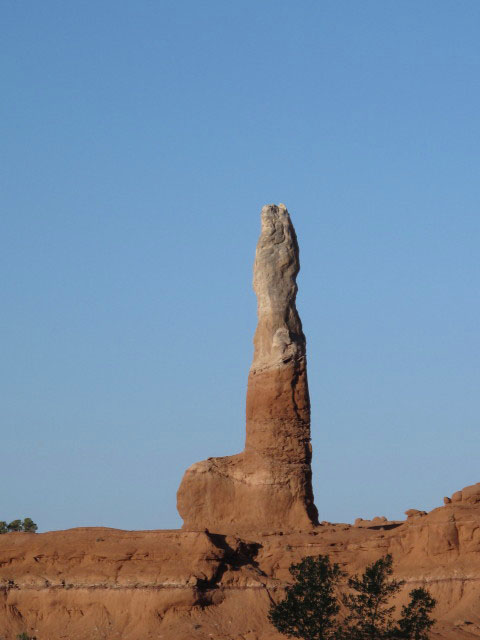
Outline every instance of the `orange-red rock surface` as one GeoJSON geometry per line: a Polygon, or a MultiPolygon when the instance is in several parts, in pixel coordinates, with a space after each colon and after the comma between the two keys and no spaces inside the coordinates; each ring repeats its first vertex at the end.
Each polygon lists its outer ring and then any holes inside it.
{"type": "Polygon", "coordinates": [[[362,526],[326,523],[303,532],[261,533],[252,538],[181,531],[149,531],[131,532],[100,528],[77,529],[39,534],[13,533],[0,536],[0,637],[11,640],[24,631],[40,640],[145,639],[191,640],[280,640],[281,636],[268,623],[266,615],[271,601],[281,597],[283,587],[289,578],[288,566],[306,555],[327,554],[350,572],[361,572],[367,564],[388,552],[393,553],[396,577],[406,580],[403,596],[413,587],[424,584],[439,602],[435,612],[438,622],[431,637],[453,640],[480,638],[480,505],[472,499],[480,500],[480,487],[464,489],[471,502],[452,502],[425,515],[414,515],[400,523],[364,521],[362,526]]]}

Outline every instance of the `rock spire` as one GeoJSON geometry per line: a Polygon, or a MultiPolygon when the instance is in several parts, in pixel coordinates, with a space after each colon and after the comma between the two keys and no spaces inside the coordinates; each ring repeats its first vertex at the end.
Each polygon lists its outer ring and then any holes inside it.
{"type": "Polygon", "coordinates": [[[286,207],[281,204],[264,206],[261,213],[261,232],[256,251],[253,283],[258,305],[258,323],[254,339],[254,356],[248,379],[246,415],[246,443],[244,452],[233,456],[209,459],[193,464],[185,473],[177,495],[178,510],[184,521],[184,530],[208,529],[213,532],[234,533],[309,529],[318,523],[311,482],[310,408],[306,367],[306,343],[295,302],[297,290],[296,279],[300,267],[297,238],[286,207]]]}

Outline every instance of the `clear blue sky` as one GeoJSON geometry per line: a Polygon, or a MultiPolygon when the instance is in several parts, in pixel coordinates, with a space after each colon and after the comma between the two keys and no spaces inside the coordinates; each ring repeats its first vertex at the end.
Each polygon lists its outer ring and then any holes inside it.
{"type": "Polygon", "coordinates": [[[357,516],[401,517],[406,508],[430,509],[441,504],[443,496],[480,479],[479,260],[480,222],[480,2],[476,0],[301,0],[211,0],[56,1],[2,3],[0,131],[2,143],[1,288],[1,519],[31,516],[44,530],[92,524],[132,529],[179,527],[174,498],[184,470],[194,461],[243,449],[246,378],[251,359],[257,307],[250,280],[262,204],[286,202],[297,230],[301,249],[298,304],[308,342],[315,494],[321,520],[352,522],[357,516]]]}

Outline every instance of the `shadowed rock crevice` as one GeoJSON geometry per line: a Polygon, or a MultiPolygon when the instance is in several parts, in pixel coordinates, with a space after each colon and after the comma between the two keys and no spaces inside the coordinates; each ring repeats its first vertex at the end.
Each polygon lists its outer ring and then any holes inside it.
{"type": "Polygon", "coordinates": [[[298,241],[285,205],[266,205],[261,212],[262,227],[255,258],[253,283],[258,305],[258,323],[254,339],[254,356],[248,379],[246,410],[246,440],[244,452],[233,456],[209,459],[192,465],[186,472],[177,494],[178,509],[187,530],[207,529],[220,533],[243,533],[248,532],[310,529],[318,523],[318,514],[314,503],[311,479],[310,411],[306,362],[306,341],[295,303],[297,291],[296,278],[300,268],[298,241]]]}
{"type": "Polygon", "coordinates": [[[258,563],[255,559],[262,545],[258,543],[249,543],[236,539],[236,546],[231,546],[226,536],[218,534],[211,534],[207,532],[206,534],[211,542],[222,554],[221,558],[216,569],[210,578],[201,579],[197,579],[197,589],[201,592],[216,588],[221,581],[225,572],[230,571],[235,572],[245,567],[249,567],[255,570],[258,575],[265,575],[258,567],[258,563]]]}

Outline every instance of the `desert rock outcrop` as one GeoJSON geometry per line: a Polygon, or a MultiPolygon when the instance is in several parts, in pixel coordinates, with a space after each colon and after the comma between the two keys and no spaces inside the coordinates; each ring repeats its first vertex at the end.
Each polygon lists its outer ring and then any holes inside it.
{"type": "Polygon", "coordinates": [[[480,638],[480,616],[478,608],[480,593],[480,505],[468,502],[455,502],[436,509],[421,517],[410,517],[404,522],[381,521],[380,526],[358,526],[326,523],[302,532],[259,534],[243,537],[187,531],[123,531],[101,528],[76,529],[39,534],[11,533],[0,536],[0,627],[3,639],[14,640],[22,632],[42,640],[89,640],[93,638],[133,640],[155,639],[176,640],[281,640],[282,636],[269,624],[267,615],[271,602],[283,597],[285,585],[290,581],[288,566],[308,555],[327,554],[349,573],[361,573],[367,565],[387,553],[393,553],[395,578],[407,581],[396,605],[405,603],[409,590],[419,586],[427,587],[438,602],[434,615],[437,620],[431,640],[472,640],[480,638]]]}
{"type": "Polygon", "coordinates": [[[480,502],[480,483],[479,483],[465,487],[460,491],[455,492],[450,499],[444,499],[446,504],[455,503],[472,504],[476,504],[480,502]]]}
{"type": "Polygon", "coordinates": [[[184,529],[231,533],[308,529],[317,524],[317,512],[314,505],[311,480],[310,409],[306,364],[306,344],[295,302],[297,290],[296,279],[300,267],[298,245],[295,232],[285,205],[266,205],[261,212],[261,232],[256,251],[253,282],[258,304],[258,324],[254,339],[254,356],[248,379],[246,418],[246,443],[244,452],[233,456],[209,459],[192,465],[186,472],[177,494],[178,511],[184,520],[184,529]]]}

